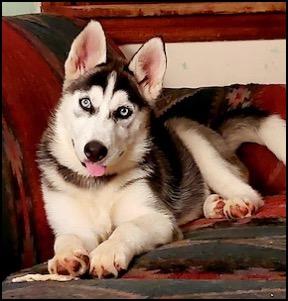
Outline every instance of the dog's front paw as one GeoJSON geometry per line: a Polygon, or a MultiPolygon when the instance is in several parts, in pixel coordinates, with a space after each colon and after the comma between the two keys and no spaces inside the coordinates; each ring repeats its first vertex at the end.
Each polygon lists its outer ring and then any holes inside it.
{"type": "Polygon", "coordinates": [[[48,267],[49,273],[54,274],[59,274],[76,276],[80,276],[86,273],[86,272],[89,268],[89,257],[86,251],[82,250],[78,250],[64,251],[56,253],[54,257],[48,261],[48,267]]]}
{"type": "Polygon", "coordinates": [[[117,278],[119,271],[127,269],[129,264],[132,259],[134,254],[127,247],[120,243],[114,242],[114,243],[108,240],[104,242],[100,245],[94,250],[90,254],[90,272],[91,276],[100,278],[112,275],[117,278]]]}
{"type": "Polygon", "coordinates": [[[206,200],[203,207],[204,216],[207,218],[223,218],[224,216],[223,207],[224,209],[225,204],[224,200],[220,195],[216,194],[211,194],[206,200]]]}
{"type": "Polygon", "coordinates": [[[224,199],[217,194],[211,194],[206,200],[203,207],[204,214],[206,218],[221,218],[225,217],[229,219],[234,219],[239,218],[250,217],[253,213],[257,211],[259,207],[263,205],[263,201],[260,199],[256,201],[252,201],[247,198],[243,197],[236,197],[229,199],[224,199]]]}

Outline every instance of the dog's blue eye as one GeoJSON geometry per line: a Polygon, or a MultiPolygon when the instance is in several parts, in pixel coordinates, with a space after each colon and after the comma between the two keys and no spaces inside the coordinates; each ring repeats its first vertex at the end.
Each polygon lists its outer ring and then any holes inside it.
{"type": "Polygon", "coordinates": [[[119,107],[115,112],[115,117],[118,118],[122,119],[126,119],[131,116],[133,112],[130,108],[123,106],[119,107]]]}
{"type": "Polygon", "coordinates": [[[79,103],[82,108],[83,109],[89,111],[90,111],[92,107],[91,100],[89,98],[85,97],[86,98],[81,98],[79,101],[79,103]]]}

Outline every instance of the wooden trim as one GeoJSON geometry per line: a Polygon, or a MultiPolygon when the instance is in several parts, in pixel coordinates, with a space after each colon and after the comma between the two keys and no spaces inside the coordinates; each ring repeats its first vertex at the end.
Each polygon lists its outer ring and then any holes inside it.
{"type": "Polygon", "coordinates": [[[286,39],[286,16],[277,14],[261,14],[253,15],[249,14],[244,17],[240,15],[204,16],[184,17],[168,17],[156,18],[152,17],[144,18],[98,18],[102,25],[105,31],[117,45],[136,43],[142,43],[146,41],[151,37],[160,35],[164,38],[165,42],[191,42],[202,41],[247,40],[270,39],[286,39]]]}
{"type": "Polygon", "coordinates": [[[54,7],[69,6],[73,5],[73,2],[41,2],[41,3],[42,10],[46,10],[47,9],[48,11],[50,7],[54,7]]]}
{"type": "Polygon", "coordinates": [[[141,4],[137,3],[129,4],[121,4],[77,5],[73,5],[69,6],[65,5],[60,5],[56,2],[51,5],[45,5],[42,11],[46,13],[52,13],[59,14],[70,17],[85,18],[110,17],[108,18],[117,17],[137,17],[160,16],[177,16],[223,14],[236,14],[280,12],[286,12],[286,2],[213,2],[175,3],[141,4]]]}
{"type": "Polygon", "coordinates": [[[87,5],[84,10],[82,6],[50,6],[48,10],[42,7],[42,11],[74,18],[80,18],[86,20],[93,18],[101,22],[106,33],[119,45],[134,43],[142,43],[153,36],[158,35],[163,36],[165,42],[183,42],[206,41],[241,40],[274,39],[286,39],[286,2],[225,2],[225,7],[223,2],[204,2],[185,3],[186,11],[182,3],[177,4],[177,8],[180,15],[175,15],[175,4],[165,4],[165,9],[161,10],[164,6],[157,3],[157,8],[161,15],[153,15],[152,6],[155,10],[155,4],[140,4],[144,9],[141,17],[137,11],[136,4],[130,5],[130,10],[126,12],[122,5],[103,4],[105,12],[100,14],[99,5],[87,5]],[[108,10],[113,6],[115,10],[118,6],[118,11],[108,10]],[[200,12],[200,5],[207,8],[200,12]],[[212,6],[208,10],[208,4],[212,6]]]}

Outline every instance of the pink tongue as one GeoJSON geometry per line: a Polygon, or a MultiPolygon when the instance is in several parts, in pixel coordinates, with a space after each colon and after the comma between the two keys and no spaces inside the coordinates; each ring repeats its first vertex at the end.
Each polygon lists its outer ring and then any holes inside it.
{"type": "Polygon", "coordinates": [[[104,175],[106,167],[102,165],[95,163],[90,162],[86,162],[86,164],[85,164],[88,171],[92,176],[98,176],[96,177],[102,176],[104,175]]]}

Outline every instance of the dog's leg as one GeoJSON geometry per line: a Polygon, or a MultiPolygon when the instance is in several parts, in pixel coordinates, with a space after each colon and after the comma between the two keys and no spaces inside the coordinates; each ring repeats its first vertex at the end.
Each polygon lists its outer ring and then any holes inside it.
{"type": "Polygon", "coordinates": [[[219,217],[221,210],[219,210],[222,205],[226,213],[223,213],[223,216],[232,217],[243,217],[248,216],[264,204],[264,203],[259,194],[251,187],[230,171],[228,162],[220,156],[216,150],[207,139],[192,127],[189,127],[189,123],[180,119],[176,119],[168,123],[170,123],[183,142],[192,154],[206,182],[211,189],[224,198],[219,200],[219,196],[208,197],[205,203],[206,212],[210,211],[206,216],[213,217],[219,217]]]}
{"type": "Polygon", "coordinates": [[[168,210],[161,206],[161,202],[157,203],[158,202],[146,183],[136,185],[135,183],[118,193],[119,199],[112,211],[112,217],[115,230],[109,238],[93,250],[90,254],[90,274],[95,277],[99,278],[110,275],[117,277],[120,270],[126,270],[133,257],[153,249],[158,246],[172,241],[181,237],[180,230],[177,228],[175,219],[168,210]]]}
{"type": "Polygon", "coordinates": [[[99,245],[95,250],[90,253],[90,273],[92,276],[100,278],[112,274],[117,278],[119,270],[126,270],[133,257],[135,256],[153,249],[158,246],[172,241],[173,231],[173,227],[167,216],[164,215],[155,211],[144,215],[122,224],[118,226],[108,240],[99,245]]]}
{"type": "Polygon", "coordinates": [[[222,124],[219,130],[222,135],[232,150],[236,151],[241,144],[245,142],[252,142],[264,145],[280,160],[286,165],[286,121],[279,116],[274,114],[269,116],[258,119],[251,117],[237,117],[228,120],[222,124]]]}
{"type": "MultiPolygon", "coordinates": [[[[94,229],[93,222],[90,215],[78,198],[73,198],[60,191],[54,191],[43,185],[43,194],[45,203],[45,207],[48,221],[55,234],[55,240],[54,247],[55,255],[48,263],[48,268],[50,273],[67,274],[74,276],[79,276],[84,274],[89,268],[89,252],[95,248],[100,242],[108,237],[111,232],[111,222],[108,222],[108,218],[103,218],[103,223],[94,229]]],[[[94,216],[101,215],[95,208],[94,216]]]]}
{"type": "Polygon", "coordinates": [[[54,246],[55,256],[48,261],[48,269],[51,274],[69,274],[73,276],[79,276],[84,274],[88,270],[89,266],[89,257],[88,253],[84,248],[82,243],[79,238],[71,234],[65,235],[60,235],[56,237],[54,246]]]}
{"type": "Polygon", "coordinates": [[[286,166],[286,134],[287,136],[286,129],[286,121],[281,118],[277,115],[271,115],[262,121],[259,131],[259,135],[263,145],[266,145],[268,149],[274,153],[278,159],[282,161],[286,166]]]}

